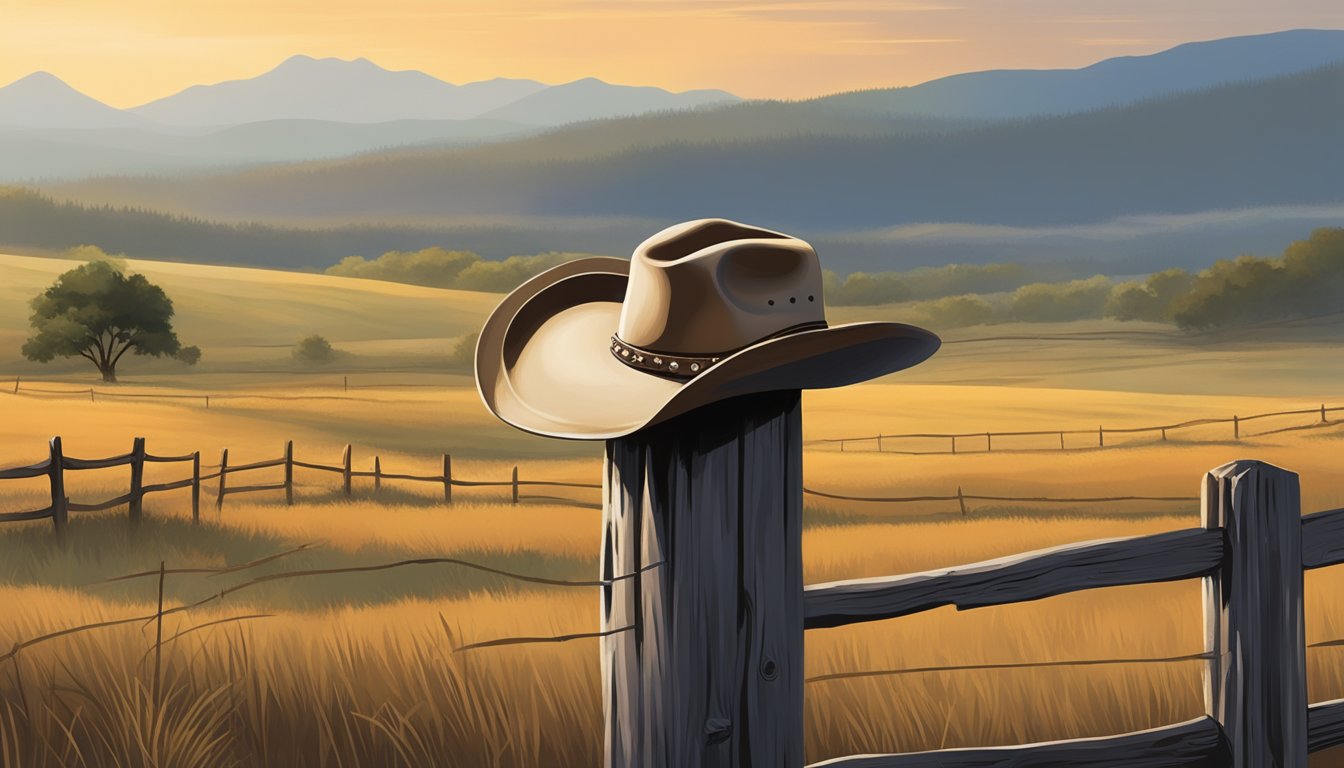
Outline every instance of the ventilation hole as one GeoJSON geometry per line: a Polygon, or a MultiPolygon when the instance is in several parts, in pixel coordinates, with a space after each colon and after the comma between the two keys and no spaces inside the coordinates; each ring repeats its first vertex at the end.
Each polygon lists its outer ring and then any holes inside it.
{"type": "Polygon", "coordinates": [[[789,300],[791,304],[796,303],[796,297],[790,297],[790,300],[789,300]]]}
{"type": "Polygon", "coordinates": [[[813,295],[809,295],[808,297],[808,301],[810,302],[814,302],[814,297],[813,295]]]}
{"type": "Polygon", "coordinates": [[[774,306],[775,305],[775,301],[772,299],[768,301],[768,305],[770,306],[774,306]]]}

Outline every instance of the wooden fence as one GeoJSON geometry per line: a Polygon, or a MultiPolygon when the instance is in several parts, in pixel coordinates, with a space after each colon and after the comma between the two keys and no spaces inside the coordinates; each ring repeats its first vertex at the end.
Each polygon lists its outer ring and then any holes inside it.
{"type": "Polygon", "coordinates": [[[809,585],[802,595],[804,628],[814,630],[903,616],[947,605],[965,609],[1029,601],[1080,590],[1198,578],[1204,580],[1206,647],[1204,685],[1206,716],[1186,722],[1124,735],[1019,746],[844,757],[816,765],[850,768],[891,768],[1084,765],[1091,766],[1306,766],[1308,753],[1344,744],[1344,699],[1307,705],[1303,597],[1303,571],[1344,563],[1344,509],[1301,516],[1298,479],[1294,473],[1256,461],[1238,461],[1213,470],[1204,477],[1202,527],[1138,537],[1073,544],[992,561],[909,575],[809,585]]]}
{"type": "Polygon", "coordinates": [[[856,445],[880,452],[908,454],[952,454],[993,451],[996,438],[1000,439],[1000,449],[1004,438],[1045,437],[1058,437],[1058,450],[1107,447],[1106,436],[1150,434],[1165,442],[1170,432],[1212,425],[1231,425],[1230,439],[1242,440],[1242,424],[1267,418],[1303,415],[1319,416],[1318,420],[1311,423],[1264,431],[1245,437],[1254,437],[1315,428],[1331,424],[1328,414],[1344,410],[1344,406],[1327,407],[1323,404],[1317,408],[1261,413],[1244,416],[1233,415],[1227,418],[1202,418],[1173,423],[1131,428],[1107,428],[1101,425],[1094,429],[1077,429],[943,433],[906,433],[819,439],[808,441],[808,446],[837,445],[842,452],[856,445]],[[888,450],[893,441],[945,442],[946,447],[927,450],[888,450]],[[1066,435],[1077,438],[1071,446],[1066,443],[1066,435]]]}
{"type": "Polygon", "coordinates": [[[346,444],[340,465],[327,465],[297,460],[294,455],[293,441],[287,441],[282,457],[238,465],[229,465],[229,449],[222,449],[220,465],[208,468],[216,470],[203,475],[199,452],[178,456],[159,456],[146,453],[144,437],[135,437],[130,453],[103,459],[79,459],[65,456],[60,436],[50,439],[48,459],[36,464],[0,470],[0,480],[45,477],[49,479],[51,504],[40,509],[0,514],[0,523],[49,519],[58,533],[66,527],[70,511],[101,511],[127,504],[129,518],[134,521],[141,519],[144,496],[154,493],[191,488],[192,521],[199,522],[202,482],[216,480],[216,508],[222,510],[226,496],[254,492],[284,492],[287,505],[294,504],[294,469],[298,468],[341,474],[343,495],[352,496],[354,478],[372,478],[374,491],[380,490],[384,480],[432,483],[442,487],[444,504],[453,503],[453,487],[500,487],[509,489],[511,504],[518,504],[523,497],[521,489],[527,487],[601,489],[601,484],[520,479],[518,465],[513,467],[510,479],[497,481],[467,480],[453,477],[451,455],[442,454],[442,474],[416,475],[384,472],[379,455],[374,457],[372,471],[353,470],[352,447],[346,444]],[[114,498],[94,503],[72,502],[66,492],[65,472],[130,466],[130,486],[128,492],[114,498]],[[176,481],[149,485],[143,483],[146,463],[191,462],[191,476],[176,481]],[[229,476],[275,468],[283,468],[282,481],[229,486],[229,476]]]}

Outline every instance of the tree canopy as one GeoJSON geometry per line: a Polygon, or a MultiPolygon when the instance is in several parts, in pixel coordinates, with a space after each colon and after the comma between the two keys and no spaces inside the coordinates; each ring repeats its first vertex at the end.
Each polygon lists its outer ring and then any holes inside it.
{"type": "Polygon", "coordinates": [[[173,303],[162,289],[138,274],[127,275],[113,262],[96,260],[61,274],[52,286],[31,301],[33,312],[30,318],[33,333],[21,348],[24,356],[33,361],[48,362],[57,357],[84,357],[97,367],[104,381],[116,382],[116,366],[126,353],[153,356],[176,355],[181,347],[171,323],[174,312],[173,303]]]}

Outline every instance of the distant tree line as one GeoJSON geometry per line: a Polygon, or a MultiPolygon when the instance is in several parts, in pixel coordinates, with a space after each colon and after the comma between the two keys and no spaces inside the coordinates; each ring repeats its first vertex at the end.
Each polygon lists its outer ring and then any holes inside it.
{"type": "Polygon", "coordinates": [[[1055,322],[1102,318],[1173,323],[1187,330],[1212,330],[1289,318],[1317,316],[1344,311],[1344,228],[1319,228],[1306,239],[1290,244],[1280,257],[1243,257],[1219,261],[1199,273],[1173,268],[1150,275],[1145,280],[1116,283],[1104,276],[1072,281],[1024,284],[1006,295],[970,293],[913,303],[908,310],[936,329],[1006,322],[1055,322]]]}
{"type": "Polygon", "coordinates": [[[430,247],[417,251],[390,251],[372,260],[350,255],[325,271],[332,275],[399,282],[431,287],[490,292],[508,292],[529,278],[547,269],[575,259],[589,257],[593,254],[558,252],[512,256],[499,261],[488,260],[473,252],[430,247]]]}

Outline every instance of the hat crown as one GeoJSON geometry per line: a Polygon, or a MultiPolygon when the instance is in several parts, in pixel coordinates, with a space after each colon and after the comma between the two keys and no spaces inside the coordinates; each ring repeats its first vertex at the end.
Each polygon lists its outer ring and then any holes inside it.
{"type": "Polygon", "coordinates": [[[651,351],[677,355],[713,356],[731,352],[797,327],[824,324],[821,268],[814,249],[804,241],[784,234],[721,219],[705,219],[671,227],[642,242],[634,252],[617,332],[622,341],[651,351]]]}

